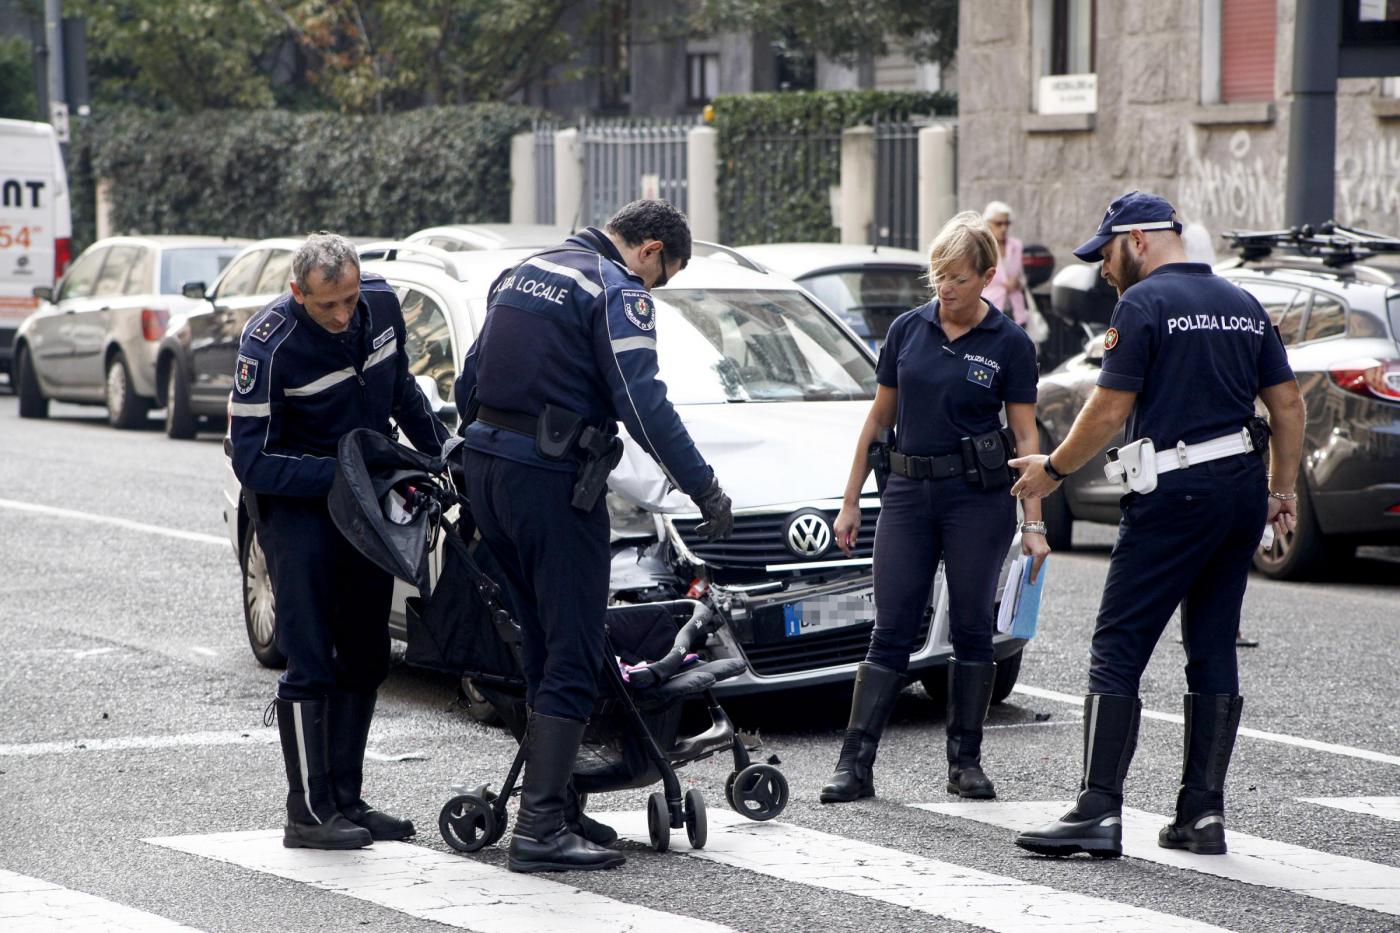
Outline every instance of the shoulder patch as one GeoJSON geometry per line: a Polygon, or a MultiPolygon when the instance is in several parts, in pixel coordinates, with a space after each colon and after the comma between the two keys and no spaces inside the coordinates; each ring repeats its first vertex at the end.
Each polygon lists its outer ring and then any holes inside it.
{"type": "Polygon", "coordinates": [[[372,349],[378,349],[394,336],[394,331],[391,326],[375,338],[372,343],[372,349]]]}
{"type": "MultiPolygon", "coordinates": [[[[286,316],[280,312],[273,310],[268,310],[250,332],[250,336],[257,341],[265,343],[282,325],[286,321],[286,316]]],[[[245,359],[240,356],[240,360],[245,359]]]]}
{"type": "Polygon", "coordinates": [[[623,309],[626,316],[631,322],[641,330],[648,331],[655,330],[655,309],[654,300],[646,290],[623,289],[620,293],[623,301],[623,309]]]}
{"type": "Polygon", "coordinates": [[[1104,345],[1105,352],[1112,349],[1118,344],[1119,338],[1119,334],[1117,330],[1111,327],[1105,334],[1104,345]]]}
{"type": "Polygon", "coordinates": [[[240,354],[237,359],[237,364],[235,374],[235,390],[242,395],[246,395],[252,392],[256,384],[259,361],[240,354]]]}

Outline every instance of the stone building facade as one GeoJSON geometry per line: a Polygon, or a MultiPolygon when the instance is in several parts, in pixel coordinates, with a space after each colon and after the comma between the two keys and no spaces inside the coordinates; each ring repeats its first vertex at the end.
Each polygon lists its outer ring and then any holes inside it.
{"type": "MultiPolygon", "coordinates": [[[[1017,211],[1013,230],[1022,240],[1049,245],[1060,262],[1073,261],[1068,252],[1093,231],[1110,199],[1136,187],[1169,197],[1186,219],[1205,224],[1221,254],[1220,232],[1235,229],[1274,229],[1283,225],[1295,0],[1235,0],[982,0],[962,3],[958,64],[960,76],[959,203],[977,210],[991,198],[1006,201],[1017,211]],[[1097,102],[1092,112],[1048,113],[1037,95],[1047,55],[1074,58],[1075,36],[1043,37],[1052,18],[1070,19],[1079,14],[1080,70],[1087,59],[1096,79],[1097,102]],[[1223,102],[1220,90],[1267,51],[1270,18],[1274,50],[1272,92],[1266,71],[1255,84],[1263,91],[1223,102]],[[1221,62],[1226,43],[1251,61],[1221,62]],[[1234,33],[1222,38],[1222,16],[1234,33]],[[1259,18],[1240,27],[1239,16],[1259,18]]],[[[1392,79],[1342,79],[1337,98],[1336,220],[1400,236],[1400,80],[1392,79]]]]}

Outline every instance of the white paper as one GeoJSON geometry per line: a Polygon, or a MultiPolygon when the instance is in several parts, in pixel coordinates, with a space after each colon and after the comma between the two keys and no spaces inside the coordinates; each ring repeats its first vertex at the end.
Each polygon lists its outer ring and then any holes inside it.
{"type": "Polygon", "coordinates": [[[1021,584],[1026,562],[1029,558],[1024,555],[1018,555],[1012,562],[1008,571],[996,623],[996,632],[1004,634],[1011,631],[1021,592],[1021,584]]]}

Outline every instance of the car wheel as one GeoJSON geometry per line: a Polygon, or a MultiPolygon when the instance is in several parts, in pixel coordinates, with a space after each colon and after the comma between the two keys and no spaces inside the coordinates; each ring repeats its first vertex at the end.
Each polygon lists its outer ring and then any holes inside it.
{"type": "Polygon", "coordinates": [[[245,625],[252,653],[263,666],[276,669],[285,668],[287,661],[276,645],[276,628],[275,599],[265,556],[255,534],[253,523],[249,521],[244,537],[242,568],[242,590],[245,625]]]}
{"type": "Polygon", "coordinates": [[[991,698],[991,704],[999,704],[1006,700],[1011,693],[1018,679],[1024,652],[1024,648],[1015,653],[996,662],[996,671],[991,698]]]}
{"type": "Polygon", "coordinates": [[[181,365],[177,359],[172,359],[168,369],[166,388],[166,404],[165,429],[167,436],[173,439],[190,439],[196,435],[196,420],[190,409],[189,386],[181,365]]]}
{"type": "Polygon", "coordinates": [[[120,429],[132,429],[140,426],[144,421],[149,410],[149,402],[136,394],[125,359],[121,354],[117,353],[109,360],[106,374],[105,395],[109,424],[120,429]]]}
{"type": "Polygon", "coordinates": [[[460,700],[469,717],[474,721],[481,724],[491,726],[499,726],[504,724],[502,716],[494,706],[477,688],[470,678],[462,676],[460,687],[460,700]]]}
{"type": "Polygon", "coordinates": [[[945,715],[947,705],[948,679],[948,669],[946,663],[941,663],[936,667],[928,670],[921,674],[920,681],[932,705],[932,713],[934,718],[940,718],[945,715]]]}
{"type": "Polygon", "coordinates": [[[15,359],[15,385],[18,398],[18,412],[20,417],[32,419],[47,418],[49,411],[49,400],[44,397],[27,350],[21,349],[15,359]]]}
{"type": "Polygon", "coordinates": [[[1304,483],[1300,482],[1298,488],[1298,511],[1296,527],[1293,532],[1278,536],[1268,551],[1256,550],[1253,559],[1254,567],[1269,578],[1285,580],[1301,580],[1315,577],[1338,558],[1354,552],[1354,544],[1345,541],[1330,539],[1322,533],[1316,519],[1313,503],[1304,483]]]}

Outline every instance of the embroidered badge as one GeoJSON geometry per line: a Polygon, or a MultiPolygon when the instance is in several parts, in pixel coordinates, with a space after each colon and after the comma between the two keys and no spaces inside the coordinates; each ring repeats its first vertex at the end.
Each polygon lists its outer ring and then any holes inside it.
{"type": "Polygon", "coordinates": [[[967,381],[974,383],[985,388],[990,388],[993,382],[994,374],[990,368],[982,364],[974,362],[970,364],[967,374],[967,381]]]}
{"type": "MultiPolygon", "coordinates": [[[[276,311],[267,311],[252,330],[249,335],[260,342],[266,342],[278,329],[286,319],[284,315],[276,311]]],[[[254,372],[257,366],[254,362],[254,372]]]]}
{"type": "Polygon", "coordinates": [[[636,290],[621,290],[624,312],[629,320],[638,328],[645,331],[652,331],[655,327],[655,307],[653,299],[646,291],[636,290]]]}
{"type": "Polygon", "coordinates": [[[1116,328],[1111,328],[1105,333],[1104,344],[1105,351],[1111,350],[1118,344],[1119,338],[1119,334],[1116,328]]]}
{"type": "Polygon", "coordinates": [[[392,326],[376,337],[372,344],[372,349],[378,349],[386,342],[393,337],[394,333],[392,326]]]}
{"type": "Polygon", "coordinates": [[[253,391],[255,386],[258,367],[258,361],[242,355],[238,355],[235,377],[235,388],[239,394],[246,395],[253,391]]]}

